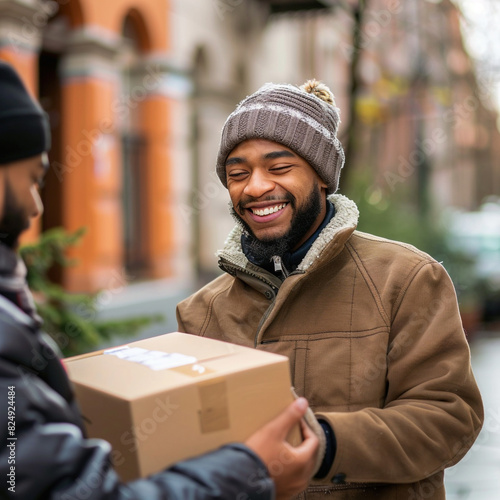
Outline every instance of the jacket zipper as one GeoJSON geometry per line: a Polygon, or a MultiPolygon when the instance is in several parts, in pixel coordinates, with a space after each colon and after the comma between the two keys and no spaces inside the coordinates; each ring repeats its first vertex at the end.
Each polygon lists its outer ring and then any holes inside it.
{"type": "MultiPolygon", "coordinates": [[[[263,282],[270,287],[273,292],[274,296],[270,304],[259,322],[254,339],[254,347],[257,348],[257,341],[262,327],[274,308],[276,295],[279,291],[274,284],[258,273],[249,270],[231,262],[223,258],[219,266],[224,271],[228,272],[227,268],[239,271],[256,278],[263,282]]],[[[295,271],[289,274],[284,266],[280,256],[273,256],[273,260],[275,264],[275,269],[281,270],[285,278],[292,275],[299,274],[303,274],[303,271],[295,271]]]]}
{"type": "Polygon", "coordinates": [[[269,316],[273,309],[274,308],[276,296],[272,299],[272,300],[270,304],[265,312],[262,317],[257,328],[254,340],[254,348],[257,348],[257,343],[258,337],[264,323],[269,316]]]}
{"type": "MultiPolygon", "coordinates": [[[[271,313],[273,309],[275,304],[276,295],[276,291],[274,297],[269,306],[262,317],[257,328],[254,340],[254,347],[257,348],[257,343],[259,335],[263,325],[271,313]]],[[[282,260],[281,256],[276,255],[272,257],[274,263],[274,267],[275,271],[281,271],[285,280],[289,275],[289,274],[282,260]]],[[[273,289],[274,292],[274,286],[273,289]]]]}
{"type": "Polygon", "coordinates": [[[280,270],[285,280],[289,275],[289,274],[282,260],[281,256],[275,256],[271,257],[274,263],[274,268],[276,272],[280,270]]]}

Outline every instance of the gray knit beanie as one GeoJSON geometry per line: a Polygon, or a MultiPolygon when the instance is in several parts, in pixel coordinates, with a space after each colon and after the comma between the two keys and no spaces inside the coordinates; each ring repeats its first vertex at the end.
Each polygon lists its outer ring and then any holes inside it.
{"type": "Polygon", "coordinates": [[[223,185],[227,187],[225,164],[228,156],[237,145],[248,139],[266,139],[283,145],[294,151],[309,163],[328,186],[328,194],[335,192],[338,186],[340,172],[345,160],[343,148],[337,137],[340,120],[339,111],[335,104],[333,95],[326,85],[311,79],[300,88],[286,84],[266,84],[253,94],[244,99],[227,119],[223,128],[217,161],[216,171],[223,185]]]}

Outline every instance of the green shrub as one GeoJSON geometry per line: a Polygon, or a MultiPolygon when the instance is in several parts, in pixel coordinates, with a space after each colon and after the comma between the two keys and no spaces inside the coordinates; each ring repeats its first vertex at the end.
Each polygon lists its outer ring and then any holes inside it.
{"type": "Polygon", "coordinates": [[[115,336],[132,336],[150,323],[162,320],[162,316],[132,318],[100,322],[97,318],[98,293],[92,294],[73,294],[66,291],[49,276],[56,266],[68,267],[76,263],[66,257],[67,250],[78,243],[85,233],[83,228],[71,234],[61,228],[55,228],[42,233],[38,241],[22,247],[20,253],[27,266],[27,282],[34,295],[37,310],[44,322],[44,330],[57,342],[65,357],[88,352],[95,349],[104,342],[115,336]]]}

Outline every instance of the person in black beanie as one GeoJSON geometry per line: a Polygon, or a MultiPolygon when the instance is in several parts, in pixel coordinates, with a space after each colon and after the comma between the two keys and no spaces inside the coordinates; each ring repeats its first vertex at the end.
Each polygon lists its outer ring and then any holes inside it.
{"type": "Polygon", "coordinates": [[[84,498],[95,500],[226,499],[260,499],[287,498],[304,489],[313,473],[318,445],[317,437],[302,423],[304,442],[296,448],[285,442],[288,431],[301,420],[307,409],[307,402],[303,397],[298,399],[277,417],[250,437],[245,444],[230,444],[208,454],[185,461],[150,477],[125,484],[120,481],[110,462],[111,449],[109,443],[95,439],[85,439],[83,426],[69,381],[60,361],[57,347],[43,331],[25,280],[26,268],[16,253],[19,236],[29,225],[29,220],[43,210],[38,191],[48,166],[47,152],[50,147],[50,134],[47,116],[30,96],[12,67],[0,61],[0,390],[6,400],[0,414],[0,474],[1,478],[0,497],[21,500],[64,500],[84,498]]]}
{"type": "MultiPolygon", "coordinates": [[[[0,63],[0,72],[1,89],[0,96],[0,166],[7,167],[11,164],[18,162],[21,168],[10,168],[15,178],[22,177],[24,170],[28,171],[32,174],[32,178],[40,182],[48,166],[47,153],[51,145],[50,129],[47,115],[27,92],[19,77],[8,64],[0,63]]],[[[6,186],[4,204],[8,205],[0,224],[0,240],[9,247],[16,247],[19,234],[29,226],[29,219],[40,212],[42,205],[35,186],[32,187],[32,199],[20,199],[21,206],[12,207],[14,192],[18,183],[8,177],[6,186]]]]}

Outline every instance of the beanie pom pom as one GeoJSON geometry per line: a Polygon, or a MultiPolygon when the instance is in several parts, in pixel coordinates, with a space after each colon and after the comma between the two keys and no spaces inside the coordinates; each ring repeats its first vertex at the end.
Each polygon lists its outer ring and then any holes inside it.
{"type": "Polygon", "coordinates": [[[304,83],[300,88],[307,93],[312,94],[329,104],[333,106],[336,106],[333,93],[331,91],[324,83],[320,82],[315,79],[311,79],[304,83]]]}

